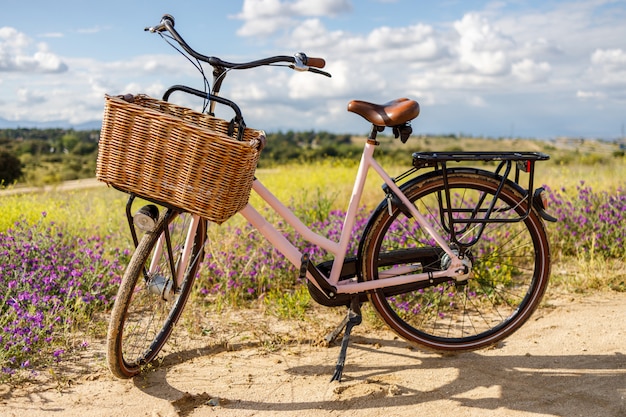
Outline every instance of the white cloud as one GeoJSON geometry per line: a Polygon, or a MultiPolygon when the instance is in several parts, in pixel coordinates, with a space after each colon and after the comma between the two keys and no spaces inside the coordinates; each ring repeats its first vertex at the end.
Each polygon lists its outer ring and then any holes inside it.
{"type": "Polygon", "coordinates": [[[233,17],[244,21],[243,25],[237,32],[238,35],[247,37],[260,36],[268,36],[277,32],[290,29],[298,25],[297,17],[332,17],[342,13],[349,12],[352,8],[351,4],[349,0],[317,0],[313,1],[309,0],[286,1],[276,0],[244,0],[242,12],[233,17]]]}
{"type": "Polygon", "coordinates": [[[387,83],[385,77],[380,73],[369,71],[367,67],[355,68],[350,61],[345,61],[334,62],[332,66],[332,79],[324,77],[307,74],[295,74],[290,77],[288,86],[289,96],[294,99],[332,98],[334,97],[357,98],[351,96],[361,95],[366,96],[380,91],[384,91],[387,83]]]}
{"type": "Polygon", "coordinates": [[[46,38],[63,38],[64,36],[64,34],[60,32],[48,32],[50,33],[46,33],[39,35],[39,37],[46,38]]]}
{"type": "Polygon", "coordinates": [[[308,19],[301,24],[284,40],[286,47],[312,50],[324,54],[324,58],[333,63],[349,60],[354,67],[365,66],[370,68],[374,62],[382,69],[395,66],[401,63],[412,63],[436,60],[448,54],[447,50],[441,42],[437,40],[437,35],[430,25],[418,24],[405,27],[393,28],[385,26],[373,29],[367,34],[357,34],[344,31],[329,31],[319,19],[308,19]]]}
{"type": "MultiPolygon", "coordinates": [[[[10,98],[0,103],[0,117],[9,120],[37,121],[41,122],[62,121],[66,123],[78,124],[101,119],[105,94],[145,93],[155,97],[160,97],[168,86],[180,82],[181,78],[192,76],[195,82],[199,79],[197,73],[181,56],[161,55],[159,56],[140,56],[122,61],[104,62],[93,59],[67,58],[68,70],[61,73],[6,72],[3,78],[9,88],[5,88],[3,96],[10,98]]],[[[193,106],[195,102],[185,99],[181,93],[173,97],[184,105],[193,106]]]]}
{"type": "Polygon", "coordinates": [[[235,17],[245,21],[257,19],[269,18],[274,17],[283,13],[285,9],[280,0],[244,0],[241,13],[235,16],[235,17]]]}
{"type": "Polygon", "coordinates": [[[626,69],[626,53],[621,49],[610,49],[608,50],[598,49],[593,52],[591,59],[591,63],[597,65],[601,65],[608,68],[615,69],[626,69]]]}
{"type": "Polygon", "coordinates": [[[94,26],[94,27],[85,28],[77,29],[77,33],[84,34],[95,34],[109,29],[109,27],[98,26],[94,26]]]}
{"type": "Polygon", "coordinates": [[[13,72],[27,72],[60,73],[65,72],[68,68],[61,58],[54,54],[49,52],[45,43],[39,43],[36,47],[35,53],[33,51],[31,38],[11,27],[2,27],[0,30],[0,71],[13,72]]]}
{"type": "Polygon", "coordinates": [[[606,98],[606,94],[602,92],[598,91],[584,91],[578,90],[576,93],[576,97],[580,99],[586,100],[587,99],[604,99],[606,98]]]}
{"type": "Polygon", "coordinates": [[[483,98],[479,96],[469,96],[467,100],[467,102],[470,106],[475,107],[485,107],[488,105],[487,104],[483,98]]]}
{"type": "Polygon", "coordinates": [[[489,75],[501,75],[507,73],[510,69],[510,64],[507,51],[515,46],[514,41],[502,33],[499,29],[492,27],[486,19],[475,13],[467,13],[461,20],[454,23],[454,27],[460,37],[457,50],[459,55],[460,62],[467,65],[475,70],[479,73],[489,75]]]}
{"type": "Polygon", "coordinates": [[[521,61],[517,62],[512,65],[512,73],[520,80],[527,83],[541,82],[547,80],[551,72],[551,66],[546,62],[535,63],[532,59],[525,58],[521,61]]]}
{"type": "Polygon", "coordinates": [[[386,26],[375,29],[368,35],[365,42],[370,50],[375,51],[384,55],[386,51],[394,50],[402,52],[406,61],[427,60],[433,59],[440,55],[440,48],[434,36],[434,31],[432,27],[424,24],[419,24],[401,28],[391,28],[386,26]]]}
{"type": "Polygon", "coordinates": [[[294,24],[293,20],[287,16],[274,16],[261,19],[256,18],[247,20],[241,28],[237,32],[238,35],[246,37],[262,36],[268,36],[273,34],[281,29],[286,29],[292,27],[294,24]]]}
{"type": "Polygon", "coordinates": [[[342,31],[329,32],[320,19],[314,18],[316,19],[307,19],[305,20],[294,28],[289,37],[289,44],[296,48],[304,48],[322,50],[326,50],[341,41],[344,35],[342,31]]]}
{"type": "Polygon", "coordinates": [[[0,44],[1,50],[10,49],[19,50],[28,46],[31,42],[29,38],[24,34],[11,27],[0,27],[0,44]]]}
{"type": "Polygon", "coordinates": [[[298,0],[293,3],[284,3],[285,7],[293,11],[296,15],[303,16],[328,16],[333,17],[343,13],[349,12],[353,9],[350,0],[298,0]]]}
{"type": "MultiPolygon", "coordinates": [[[[426,118],[433,107],[450,106],[457,108],[463,103],[472,108],[481,108],[487,119],[496,112],[504,112],[503,102],[512,114],[504,124],[505,134],[516,118],[542,120],[552,130],[560,123],[552,119],[558,112],[545,112],[546,108],[569,108],[566,118],[576,117],[576,109],[572,107],[571,98],[602,100],[626,96],[623,90],[606,93],[600,86],[626,82],[624,48],[601,48],[626,35],[626,30],[614,25],[612,34],[606,22],[593,24],[594,8],[587,5],[574,5],[574,12],[564,5],[558,4],[545,13],[533,11],[512,15],[496,9],[467,13],[449,25],[430,26],[422,23],[398,27],[374,27],[367,34],[353,33],[346,30],[327,30],[322,19],[310,19],[302,22],[279,40],[285,44],[303,48],[307,53],[310,47],[327,59],[329,71],[334,75],[332,80],[293,77],[289,84],[292,98],[314,101],[324,99],[330,102],[341,98],[359,98],[380,101],[411,94],[425,106],[422,117],[426,118]],[[559,103],[560,97],[567,97],[569,101],[559,103]],[[526,102],[542,104],[526,106],[526,102]],[[586,68],[591,61],[591,70],[586,68]]],[[[517,124],[520,133],[524,123],[517,124]]],[[[564,132],[571,127],[563,124],[564,132]]],[[[481,123],[477,118],[469,123],[481,123]]]]}
{"type": "MultiPolygon", "coordinates": [[[[625,93],[623,89],[626,87],[626,52],[618,48],[616,49],[596,49],[591,55],[590,59],[591,67],[589,71],[590,78],[594,84],[622,88],[621,92],[616,93],[624,95],[625,93]]],[[[612,94],[617,91],[611,91],[612,94]]]]}
{"type": "Polygon", "coordinates": [[[45,95],[42,93],[30,90],[26,88],[19,88],[17,91],[17,97],[20,103],[30,106],[30,105],[39,104],[43,103],[47,101],[45,95]]]}

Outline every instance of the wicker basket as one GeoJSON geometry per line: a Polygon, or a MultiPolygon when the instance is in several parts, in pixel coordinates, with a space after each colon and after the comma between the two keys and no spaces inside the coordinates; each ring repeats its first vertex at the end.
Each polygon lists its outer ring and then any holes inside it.
{"type": "MultiPolygon", "coordinates": [[[[147,200],[175,207],[201,216],[216,223],[222,223],[240,210],[247,204],[260,152],[265,139],[262,131],[245,128],[242,142],[227,136],[232,126],[226,121],[160,100],[141,95],[120,97],[105,96],[105,108],[97,161],[96,178],[122,191],[133,193],[147,200]]],[[[234,137],[238,130],[235,126],[234,137]]]]}

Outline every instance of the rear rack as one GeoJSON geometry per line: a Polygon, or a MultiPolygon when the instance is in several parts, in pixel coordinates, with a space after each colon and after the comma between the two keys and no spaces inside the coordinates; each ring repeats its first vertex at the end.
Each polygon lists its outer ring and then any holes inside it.
{"type": "Polygon", "coordinates": [[[444,183],[444,190],[440,192],[439,203],[439,211],[442,223],[451,235],[453,242],[460,246],[471,246],[479,239],[487,223],[506,223],[523,221],[529,216],[535,202],[534,191],[534,180],[535,162],[549,160],[549,155],[538,152],[415,152],[413,156],[414,171],[427,167],[432,167],[442,172],[444,183]],[[507,181],[513,181],[524,190],[523,198],[527,200],[526,209],[518,217],[510,218],[502,218],[497,215],[500,211],[514,209],[510,207],[494,207],[493,203],[485,201],[479,201],[474,209],[470,210],[460,207],[454,207],[448,180],[448,164],[460,163],[466,167],[474,162],[499,162],[495,170],[491,171],[499,181],[499,185],[493,199],[496,201],[507,181]],[[469,229],[477,227],[478,232],[471,241],[462,243],[456,237],[463,236],[469,229]],[[527,183],[520,185],[521,173],[528,173],[527,183]]]}
{"type": "Polygon", "coordinates": [[[417,152],[413,153],[413,165],[415,169],[419,169],[427,167],[432,167],[443,170],[445,180],[447,172],[447,162],[453,162],[457,163],[468,162],[501,162],[495,170],[495,174],[503,176],[503,182],[508,178],[511,172],[512,164],[515,161],[515,174],[514,179],[515,183],[520,184],[520,173],[524,172],[529,174],[528,191],[531,195],[533,190],[534,170],[534,165],[536,161],[544,161],[550,159],[547,154],[539,152],[452,152],[417,152]]]}
{"type": "Polygon", "coordinates": [[[528,161],[549,160],[549,155],[538,152],[417,152],[413,154],[413,164],[418,168],[425,166],[430,166],[431,163],[451,161],[459,162],[466,161],[528,161]]]}
{"type": "Polygon", "coordinates": [[[501,160],[522,160],[526,159],[535,160],[549,160],[549,155],[539,152],[503,152],[499,151],[485,152],[459,152],[449,151],[447,152],[418,152],[414,153],[414,156],[419,158],[442,159],[459,161],[468,160],[490,160],[494,161],[501,160]]]}

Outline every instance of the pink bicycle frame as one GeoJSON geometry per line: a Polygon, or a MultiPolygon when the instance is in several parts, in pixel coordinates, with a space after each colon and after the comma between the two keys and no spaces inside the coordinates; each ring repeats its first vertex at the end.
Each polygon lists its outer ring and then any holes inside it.
{"type": "MultiPolygon", "coordinates": [[[[326,250],[334,255],[334,260],[330,275],[327,279],[330,285],[336,288],[338,294],[353,294],[375,289],[443,277],[461,277],[464,266],[456,253],[452,250],[445,239],[441,237],[400,190],[393,180],[375,160],[373,156],[375,145],[366,143],[361,159],[339,242],[332,241],[314,232],[297,218],[294,213],[284,205],[257,179],[253,182],[253,190],[281,217],[289,224],[306,240],[326,250]],[[413,268],[405,266],[385,271],[384,279],[359,282],[355,279],[339,280],[354,225],[357,211],[363,192],[369,168],[373,169],[409,210],[419,224],[437,243],[450,258],[451,263],[447,270],[425,273],[410,274],[413,268]]],[[[249,203],[240,213],[278,250],[298,268],[303,254],[290,242],[249,203]]],[[[314,278],[307,271],[307,278],[319,287],[314,278]]]]}

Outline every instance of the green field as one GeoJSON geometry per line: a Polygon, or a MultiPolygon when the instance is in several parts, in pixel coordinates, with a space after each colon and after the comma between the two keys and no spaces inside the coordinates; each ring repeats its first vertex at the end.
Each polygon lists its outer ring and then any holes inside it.
{"type": "MultiPolygon", "coordinates": [[[[89,340],[101,339],[105,334],[106,317],[122,273],[133,248],[125,216],[126,194],[96,182],[92,188],[70,190],[54,187],[21,192],[18,186],[0,192],[0,293],[2,304],[0,326],[4,350],[0,349],[0,381],[11,378],[14,373],[28,377],[28,373],[55,363],[87,345],[89,340]]],[[[548,298],[570,292],[626,291],[625,242],[626,236],[626,159],[616,146],[596,143],[585,147],[534,141],[489,141],[474,139],[443,138],[434,143],[418,138],[418,147],[453,151],[461,142],[466,150],[500,149],[522,151],[544,151],[554,156],[550,161],[537,164],[536,185],[548,185],[551,197],[550,212],[560,219],[556,224],[547,224],[553,255],[552,275],[548,298]]],[[[260,308],[264,313],[286,318],[302,318],[313,307],[306,290],[297,284],[297,269],[268,252],[271,248],[261,239],[251,239],[252,232],[239,215],[222,225],[209,227],[208,259],[203,265],[191,304],[198,309],[215,312],[225,308],[260,308]]],[[[340,224],[340,218],[330,210],[346,210],[358,164],[352,159],[327,159],[316,162],[266,166],[257,170],[256,176],[307,223],[320,223],[332,217],[333,224],[340,224]]],[[[370,174],[362,203],[365,214],[384,198],[379,179],[370,174]]],[[[384,165],[393,177],[410,167],[411,158],[409,153],[401,157],[383,155],[384,165]]],[[[196,332],[194,321],[182,320],[183,324],[196,332]]],[[[256,204],[260,201],[253,195],[250,202],[256,204]]],[[[399,147],[396,142],[382,146],[399,147]]]]}
{"type": "MultiPolygon", "coordinates": [[[[545,141],[514,139],[493,139],[442,137],[421,137],[411,138],[407,145],[402,145],[398,140],[382,137],[380,149],[380,161],[392,176],[398,175],[411,165],[411,151],[448,151],[453,150],[476,151],[492,150],[545,152],[551,156],[550,161],[537,163],[536,185],[546,184],[555,189],[565,188],[570,191],[583,181],[595,190],[614,191],[626,182],[626,158],[617,143],[573,140],[545,141]]],[[[52,183],[53,190],[6,195],[0,189],[0,231],[5,230],[12,223],[20,218],[35,219],[44,211],[48,213],[49,219],[64,223],[77,230],[82,228],[102,231],[104,233],[115,233],[119,226],[119,215],[123,216],[124,195],[114,190],[101,188],[73,191],[57,191],[52,183]]],[[[346,207],[351,193],[352,182],[356,173],[358,159],[355,155],[350,159],[321,159],[315,162],[295,162],[291,164],[275,165],[262,159],[256,176],[283,201],[299,203],[317,196],[321,192],[325,198],[332,199],[334,208],[341,209],[346,207]]],[[[364,199],[364,206],[374,207],[382,197],[379,186],[380,180],[372,174],[364,199]]],[[[365,138],[353,138],[352,142],[356,145],[363,142],[365,138]]],[[[18,191],[23,184],[18,184],[9,190],[18,191]]]]}
{"type": "MultiPolygon", "coordinates": [[[[51,189],[46,191],[4,195],[0,192],[0,232],[5,231],[18,220],[26,220],[31,223],[41,219],[41,213],[46,212],[46,221],[61,225],[71,234],[84,237],[93,235],[106,236],[113,240],[119,249],[132,249],[125,216],[126,195],[103,184],[91,188],[72,191],[51,189]]],[[[286,165],[258,169],[256,176],[283,201],[300,215],[314,219],[320,215],[313,212],[321,202],[328,209],[346,210],[358,164],[353,160],[328,160],[323,162],[286,165]]],[[[549,161],[537,163],[536,185],[546,185],[573,201],[578,200],[579,187],[589,187],[593,192],[622,196],[626,187],[626,157],[614,156],[606,152],[582,154],[577,151],[552,149],[556,156],[549,161]]],[[[380,188],[381,182],[375,173],[370,173],[362,204],[367,209],[373,208],[385,197],[380,188]]],[[[211,235],[223,241],[233,241],[220,236],[229,233],[233,227],[243,227],[243,219],[238,215],[222,225],[209,228],[211,235]]],[[[524,141],[522,146],[515,146],[516,150],[550,151],[539,146],[545,143],[524,141]]],[[[395,163],[386,169],[393,176],[402,173],[408,166],[395,163]]],[[[468,141],[469,151],[486,146],[484,141],[473,139],[468,141]]],[[[514,144],[501,141],[487,141],[488,146],[502,145],[505,149],[512,149],[514,144]]],[[[439,144],[442,149],[451,149],[455,140],[442,140],[439,144]]],[[[569,271],[573,268],[568,261],[565,268],[556,268],[554,275],[558,277],[561,271],[569,271]]],[[[260,200],[253,194],[250,201],[254,204],[259,204],[260,200]]],[[[554,229],[553,224],[548,224],[548,230],[554,229]]],[[[561,259],[561,254],[556,252],[556,259],[561,259]]]]}

